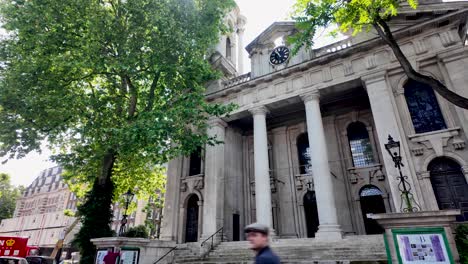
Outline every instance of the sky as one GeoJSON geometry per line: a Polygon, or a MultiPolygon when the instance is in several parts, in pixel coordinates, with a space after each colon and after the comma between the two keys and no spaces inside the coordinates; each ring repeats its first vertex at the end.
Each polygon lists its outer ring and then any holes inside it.
{"type": "MultiPolygon", "coordinates": [[[[283,21],[288,19],[291,8],[296,0],[236,0],[236,1],[240,8],[242,14],[247,18],[247,22],[244,35],[244,46],[250,43],[258,35],[275,21],[283,21]]],[[[17,160],[11,160],[4,164],[0,164],[0,173],[7,173],[11,175],[12,183],[15,185],[21,185],[28,186],[41,171],[50,167],[55,166],[56,165],[47,159],[51,154],[51,152],[45,148],[41,154],[37,153],[31,153],[24,158],[17,160]]],[[[245,66],[249,63],[247,58],[248,56],[246,51],[243,55],[245,58],[245,66]]]]}

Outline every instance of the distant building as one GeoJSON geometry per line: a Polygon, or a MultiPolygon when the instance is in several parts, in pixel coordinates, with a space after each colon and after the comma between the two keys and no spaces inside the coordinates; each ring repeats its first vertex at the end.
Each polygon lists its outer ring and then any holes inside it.
{"type": "MultiPolygon", "coordinates": [[[[76,197],[68,188],[61,176],[62,168],[57,166],[45,170],[39,173],[38,177],[26,188],[22,196],[17,201],[14,217],[9,219],[4,219],[0,224],[0,237],[5,235],[29,237],[28,244],[41,247],[42,249],[42,254],[47,254],[52,251],[57,241],[63,234],[65,229],[74,222],[75,218],[64,215],[63,210],[68,209],[75,211],[77,207],[77,201],[76,197]]],[[[65,239],[65,248],[69,247],[72,238],[77,228],[65,239]]]]}
{"type": "MultiPolygon", "coordinates": [[[[66,216],[63,210],[68,209],[74,212],[77,210],[77,197],[71,192],[61,176],[63,171],[61,167],[56,166],[45,170],[39,173],[38,177],[26,188],[21,198],[17,200],[16,207],[13,218],[3,220],[0,224],[0,236],[16,236],[29,237],[28,245],[39,246],[42,250],[41,254],[47,255],[51,253],[56,243],[63,235],[65,230],[74,222],[75,218],[66,216]]],[[[147,202],[142,200],[137,202],[137,210],[130,215],[128,219],[128,227],[145,224],[146,217],[146,213],[143,212],[147,202]]],[[[118,232],[124,211],[116,204],[112,207],[115,208],[113,222],[111,226],[114,231],[118,232]]],[[[69,248],[74,235],[79,229],[79,224],[74,229],[65,239],[64,248],[69,248]]]]}

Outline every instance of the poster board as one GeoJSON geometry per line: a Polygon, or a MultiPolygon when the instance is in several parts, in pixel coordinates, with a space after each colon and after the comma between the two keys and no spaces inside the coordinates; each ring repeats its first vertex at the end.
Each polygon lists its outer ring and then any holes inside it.
{"type": "Polygon", "coordinates": [[[125,248],[125,247],[121,249],[121,253],[120,262],[119,264],[138,264],[139,262],[139,257],[140,249],[138,248],[125,248]]]}
{"type": "Polygon", "coordinates": [[[393,242],[394,242],[399,264],[455,264],[451,252],[446,236],[445,231],[442,227],[436,227],[432,228],[416,228],[396,229],[392,229],[393,242]]]}
{"type": "Polygon", "coordinates": [[[95,264],[101,264],[105,263],[103,261],[104,258],[107,254],[108,249],[107,248],[105,249],[100,248],[98,249],[97,250],[95,261],[95,264]]]}

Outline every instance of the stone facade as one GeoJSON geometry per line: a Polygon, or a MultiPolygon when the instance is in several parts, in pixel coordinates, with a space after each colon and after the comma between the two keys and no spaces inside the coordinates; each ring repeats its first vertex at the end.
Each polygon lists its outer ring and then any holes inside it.
{"type": "MultiPolygon", "coordinates": [[[[365,215],[379,209],[385,212],[400,212],[402,207],[395,166],[384,145],[389,135],[401,142],[401,153],[404,165],[403,169],[420,210],[434,210],[463,207],[466,194],[454,193],[448,201],[443,192],[445,187],[463,191],[468,189],[468,152],[465,147],[468,128],[468,111],[455,107],[437,94],[433,95],[423,88],[416,98],[424,98],[423,102],[413,102],[409,90],[410,83],[389,47],[383,44],[374,32],[363,33],[318,49],[302,50],[284,64],[277,66],[270,64],[268,60],[278,38],[284,38],[295,30],[292,22],[276,22],[246,47],[251,59],[252,72],[213,84],[208,87],[207,100],[220,103],[234,103],[239,107],[226,118],[212,120],[207,134],[217,136],[224,144],[206,147],[202,157],[200,174],[190,175],[191,157],[181,157],[169,162],[167,188],[161,238],[182,243],[187,242],[187,232],[195,234],[200,241],[222,228],[226,240],[243,240],[242,227],[257,220],[272,227],[277,237],[284,238],[315,236],[319,239],[337,239],[345,235],[365,235],[373,230],[365,215]],[[441,186],[437,181],[448,177],[446,173],[459,175],[457,186],[441,186]],[[442,126],[435,130],[427,113],[442,120],[442,126]],[[445,163],[455,164],[456,171],[441,169],[445,163]],[[301,151],[306,141],[310,147],[306,155],[301,151]],[[360,153],[355,147],[366,147],[360,153]],[[440,109],[427,112],[428,107],[440,109]],[[197,203],[189,202],[195,195],[197,203]],[[420,132],[420,126],[429,131],[420,132]],[[318,213],[318,223],[313,217],[318,213]]],[[[443,3],[438,1],[420,1],[420,6],[416,11],[406,6],[389,22],[402,49],[417,70],[441,80],[451,90],[468,98],[468,49],[465,39],[468,8],[468,2],[443,3]]]]}

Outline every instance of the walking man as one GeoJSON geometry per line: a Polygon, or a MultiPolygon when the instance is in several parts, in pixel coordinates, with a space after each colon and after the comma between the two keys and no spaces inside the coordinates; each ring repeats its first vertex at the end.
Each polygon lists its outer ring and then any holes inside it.
{"type": "Polygon", "coordinates": [[[263,224],[255,223],[245,227],[245,232],[247,236],[247,239],[250,243],[250,248],[256,252],[255,264],[280,264],[280,260],[278,256],[270,249],[269,244],[269,228],[263,224]]]}

